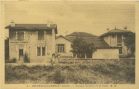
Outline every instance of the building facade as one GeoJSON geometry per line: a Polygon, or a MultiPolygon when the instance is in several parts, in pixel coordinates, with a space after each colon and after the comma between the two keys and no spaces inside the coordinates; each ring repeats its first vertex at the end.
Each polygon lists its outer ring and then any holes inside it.
{"type": "MultiPolygon", "coordinates": [[[[74,57],[73,53],[71,52],[72,48],[71,45],[76,37],[82,38],[84,40],[88,43],[93,43],[96,48],[96,51],[94,53],[93,52],[91,56],[87,56],[87,55],[86,53],[86,58],[101,59],[119,59],[119,48],[115,47],[110,47],[103,39],[98,36],[93,35],[88,33],[82,32],[74,32],[70,34],[65,36],[58,36],[56,40],[56,45],[57,45],[56,49],[58,54],[62,57],[72,57],[70,56],[74,57]],[[63,51],[59,51],[59,49],[61,50],[63,51]],[[60,45],[62,46],[57,46],[60,45]]],[[[76,56],[77,58],[77,55],[76,56]]]]}
{"type": "Polygon", "coordinates": [[[56,36],[57,32],[57,25],[55,24],[49,24],[51,25],[45,24],[18,24],[12,23],[5,28],[9,30],[9,36],[8,41],[7,41],[9,45],[7,46],[5,46],[7,51],[7,47],[8,47],[9,52],[8,53],[9,57],[9,61],[13,61],[13,60],[20,63],[23,63],[27,61],[31,63],[49,63],[52,58],[53,54],[59,54],[60,56],[65,58],[70,57],[70,58],[74,57],[74,53],[73,55],[72,51],[73,50],[71,46],[72,45],[75,38],[79,37],[83,39],[87,44],[93,43],[96,49],[96,51],[87,57],[88,53],[84,56],[88,58],[99,59],[119,59],[119,56],[127,56],[130,52],[130,51],[124,42],[125,36],[126,34],[131,33],[133,33],[127,30],[113,29],[105,33],[100,36],[96,36],[88,33],[82,32],[74,32],[68,35],[64,36],[60,35],[61,36],[56,36]]]}
{"type": "Polygon", "coordinates": [[[60,55],[62,57],[73,57],[73,53],[70,51],[72,50],[71,46],[72,42],[64,37],[65,36],[59,35],[61,36],[56,37],[56,53],[60,55]]]}
{"type": "Polygon", "coordinates": [[[81,37],[82,38],[88,43],[92,42],[95,46],[97,50],[93,53],[91,58],[96,59],[119,59],[119,57],[127,57],[132,53],[130,49],[131,48],[128,48],[125,44],[125,40],[124,42],[125,38],[126,40],[127,34],[134,34],[134,33],[126,29],[123,29],[123,30],[115,28],[115,29],[110,30],[107,32],[99,36],[96,36],[88,33],[82,32],[74,32],[70,34],[65,36],[64,38],[64,36],[60,36],[56,39],[56,43],[57,45],[61,44],[63,45],[62,47],[63,51],[61,53],[58,51],[56,51],[60,54],[64,55],[71,54],[72,47],[70,46],[75,38],[77,37],[81,37]]]}
{"type": "Polygon", "coordinates": [[[49,61],[50,61],[50,59],[55,52],[55,39],[57,32],[57,26],[54,24],[50,24],[49,26],[46,24],[15,24],[13,23],[5,28],[9,29],[9,60],[11,60],[15,59],[17,63],[18,62],[25,62],[25,56],[27,56],[27,57],[31,63],[45,63],[49,61]]]}
{"type": "Polygon", "coordinates": [[[125,44],[124,40],[126,39],[126,35],[130,33],[130,34],[133,33],[132,34],[134,33],[130,31],[126,29],[123,30],[115,28],[116,29],[113,29],[101,35],[100,37],[105,40],[106,43],[111,47],[118,47],[119,49],[119,55],[120,57],[124,57],[128,56],[131,52],[127,46],[125,44]]]}

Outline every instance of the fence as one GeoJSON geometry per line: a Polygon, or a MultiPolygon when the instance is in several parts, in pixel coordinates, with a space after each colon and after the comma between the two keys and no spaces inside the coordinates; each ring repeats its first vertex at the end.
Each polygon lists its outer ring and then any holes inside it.
{"type": "MultiPolygon", "coordinates": [[[[83,58],[58,58],[60,59],[55,59],[54,62],[54,64],[67,64],[65,65],[72,64],[96,64],[110,62],[124,61],[127,62],[133,61],[135,58],[128,58],[114,59],[99,59],[85,58],[87,59],[83,58]]],[[[38,65],[51,65],[51,62],[47,63],[21,63],[23,64],[15,63],[6,63],[6,65],[16,65],[14,66],[21,65],[25,65],[29,66],[38,65]]]]}

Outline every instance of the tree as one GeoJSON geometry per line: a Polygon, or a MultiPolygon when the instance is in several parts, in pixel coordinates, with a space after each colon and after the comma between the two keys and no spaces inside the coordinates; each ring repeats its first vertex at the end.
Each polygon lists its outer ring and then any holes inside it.
{"type": "Polygon", "coordinates": [[[87,57],[92,58],[92,55],[93,53],[96,49],[93,43],[88,43],[80,37],[76,37],[73,42],[71,46],[72,48],[71,52],[74,54],[74,58],[76,56],[80,58],[86,58],[87,57]]]}
{"type": "Polygon", "coordinates": [[[82,55],[80,55],[83,51],[83,44],[84,42],[82,41],[84,40],[78,37],[77,37],[73,40],[73,44],[71,45],[72,49],[73,50],[71,50],[75,57],[76,55],[78,57],[82,55]]]}
{"type": "Polygon", "coordinates": [[[88,44],[87,44],[86,48],[87,48],[86,52],[88,55],[88,57],[92,57],[94,52],[96,51],[96,48],[94,44],[92,43],[88,44]]]}
{"type": "Polygon", "coordinates": [[[125,37],[124,41],[125,45],[129,48],[127,49],[131,51],[131,56],[134,56],[135,54],[135,33],[127,33],[125,36],[125,37]]]}

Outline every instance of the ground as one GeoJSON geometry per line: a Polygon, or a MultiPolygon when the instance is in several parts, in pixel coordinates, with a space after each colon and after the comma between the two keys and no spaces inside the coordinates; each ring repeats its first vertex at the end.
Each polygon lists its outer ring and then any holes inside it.
{"type": "Polygon", "coordinates": [[[110,60],[112,61],[104,60],[96,60],[92,62],[94,63],[88,63],[70,64],[64,64],[48,65],[36,65],[32,66],[22,65],[15,66],[11,65],[6,65],[5,70],[5,83],[10,84],[8,83],[13,84],[17,83],[18,84],[28,83],[51,84],[134,84],[135,82],[135,60],[129,60],[123,59],[125,60],[110,60]]]}

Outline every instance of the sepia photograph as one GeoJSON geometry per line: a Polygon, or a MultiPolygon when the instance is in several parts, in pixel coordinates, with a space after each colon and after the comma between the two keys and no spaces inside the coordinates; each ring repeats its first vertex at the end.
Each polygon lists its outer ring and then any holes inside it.
{"type": "Polygon", "coordinates": [[[122,2],[123,3],[115,2],[110,2],[106,3],[102,2],[86,1],[72,1],[68,0],[56,1],[32,1],[25,0],[21,1],[3,1],[4,25],[3,31],[4,33],[4,73],[4,83],[7,84],[135,84],[135,72],[136,50],[135,46],[136,42],[135,40],[136,36],[135,25],[135,3],[131,2],[130,3],[122,2]]]}

